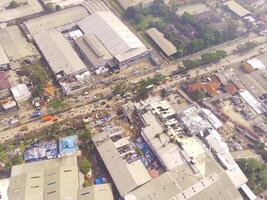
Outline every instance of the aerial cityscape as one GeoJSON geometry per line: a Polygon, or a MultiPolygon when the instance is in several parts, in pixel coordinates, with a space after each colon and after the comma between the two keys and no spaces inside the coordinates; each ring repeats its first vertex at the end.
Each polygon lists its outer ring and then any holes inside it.
{"type": "Polygon", "coordinates": [[[267,0],[0,0],[0,200],[267,200],[267,0]]]}

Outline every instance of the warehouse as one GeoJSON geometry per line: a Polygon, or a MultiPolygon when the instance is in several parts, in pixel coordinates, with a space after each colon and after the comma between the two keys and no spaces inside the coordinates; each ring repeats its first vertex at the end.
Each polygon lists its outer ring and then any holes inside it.
{"type": "Polygon", "coordinates": [[[24,22],[24,24],[29,32],[29,33],[33,34],[53,29],[56,29],[62,31],[71,28],[76,25],[77,22],[89,16],[89,14],[85,8],[81,6],[75,6],[77,7],[73,7],[66,9],[50,14],[41,16],[24,22]]]}
{"type": "Polygon", "coordinates": [[[10,26],[3,29],[0,29],[0,43],[4,49],[8,57],[11,61],[14,61],[23,59],[27,58],[38,57],[38,52],[31,43],[28,42],[21,31],[18,26],[10,26]]]}
{"type": "Polygon", "coordinates": [[[92,34],[85,34],[81,37],[80,37],[75,41],[79,49],[93,69],[93,70],[97,70],[98,68],[107,66],[109,61],[111,61],[113,57],[112,56],[106,49],[98,39],[92,34]]]}
{"type": "Polygon", "coordinates": [[[1,44],[0,45],[0,69],[8,69],[9,65],[9,59],[8,59],[6,54],[1,44]]]}
{"type": "Polygon", "coordinates": [[[24,17],[32,15],[38,13],[42,12],[43,10],[42,6],[39,4],[38,0],[21,0],[17,1],[18,6],[16,8],[10,9],[6,9],[9,5],[11,1],[12,0],[1,0],[0,3],[0,23],[7,22],[15,19],[24,17]]]}
{"type": "Polygon", "coordinates": [[[13,166],[12,169],[9,187],[8,191],[8,195],[9,199],[32,200],[52,200],[77,200],[77,195],[79,188],[79,184],[78,179],[79,175],[77,161],[77,156],[71,156],[65,158],[40,161],[18,165],[13,166]]]}
{"type": "Polygon", "coordinates": [[[155,0],[118,0],[118,2],[123,9],[125,10],[130,7],[138,6],[140,3],[142,6],[142,7],[146,8],[150,6],[153,2],[155,0]]]}
{"type": "Polygon", "coordinates": [[[84,64],[79,57],[70,44],[67,40],[60,32],[48,31],[49,32],[44,32],[36,34],[33,36],[38,47],[42,53],[55,75],[59,74],[63,76],[75,75],[89,70],[87,68],[84,64]]]}
{"type": "Polygon", "coordinates": [[[227,8],[235,14],[240,17],[244,17],[249,15],[252,13],[239,4],[232,0],[231,0],[229,1],[228,1],[225,3],[224,4],[227,8]]]}
{"type": "Polygon", "coordinates": [[[114,58],[117,63],[113,64],[119,67],[128,66],[141,60],[148,56],[148,50],[144,44],[130,31],[128,27],[121,22],[113,13],[109,11],[103,12],[96,12],[91,15],[85,19],[78,23],[79,28],[85,33],[94,34],[98,39],[110,53],[114,58]]]}
{"type": "Polygon", "coordinates": [[[163,33],[162,33],[156,28],[151,28],[147,30],[146,29],[146,33],[157,45],[164,53],[168,57],[176,53],[177,51],[176,47],[174,46],[172,42],[165,38],[163,33]]]}

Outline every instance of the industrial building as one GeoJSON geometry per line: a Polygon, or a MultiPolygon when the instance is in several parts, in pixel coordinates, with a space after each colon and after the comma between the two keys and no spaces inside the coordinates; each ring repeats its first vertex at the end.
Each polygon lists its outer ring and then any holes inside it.
{"type": "Polygon", "coordinates": [[[83,33],[88,34],[94,34],[96,38],[100,41],[107,50],[114,58],[112,63],[110,63],[110,67],[121,67],[128,66],[141,60],[148,56],[148,50],[146,46],[130,31],[128,27],[121,22],[118,17],[116,17],[110,10],[105,12],[96,12],[91,15],[85,19],[78,23],[79,28],[81,29],[83,33]]]}
{"type": "Polygon", "coordinates": [[[153,27],[147,30],[146,29],[146,33],[155,43],[163,52],[167,57],[171,56],[177,52],[177,50],[175,46],[174,46],[172,42],[165,38],[163,33],[161,33],[158,29],[153,27]]]}
{"type": "Polygon", "coordinates": [[[87,67],[86,67],[72,47],[68,41],[60,32],[52,31],[48,31],[46,32],[38,33],[33,35],[35,41],[38,47],[42,53],[47,62],[56,76],[57,75],[59,74],[63,76],[74,75],[88,71],[87,67]]]}
{"type": "Polygon", "coordinates": [[[11,62],[14,61],[26,59],[31,60],[35,60],[39,58],[39,54],[32,44],[28,42],[23,34],[19,28],[20,27],[13,25],[15,26],[11,26],[1,29],[0,30],[0,43],[5,51],[7,56],[11,62]]]}
{"type": "Polygon", "coordinates": [[[25,84],[18,84],[11,88],[11,92],[14,98],[17,102],[22,102],[27,100],[31,97],[31,93],[28,88],[25,84]]]}
{"type": "Polygon", "coordinates": [[[4,70],[9,68],[9,63],[10,63],[8,58],[7,57],[6,53],[3,48],[1,44],[0,45],[0,69],[4,70]]]}
{"type": "Polygon", "coordinates": [[[153,2],[155,0],[118,0],[119,5],[125,10],[130,7],[132,7],[137,6],[141,4],[142,6],[142,7],[146,8],[150,6],[153,2]]]}
{"type": "Polygon", "coordinates": [[[233,0],[231,0],[224,3],[224,5],[232,12],[238,16],[242,18],[243,17],[247,16],[251,14],[251,12],[244,8],[244,7],[233,0]]]}
{"type": "Polygon", "coordinates": [[[135,103],[130,109],[123,110],[127,117],[131,111],[134,115],[135,122],[140,128],[140,133],[164,167],[166,171],[150,181],[125,195],[125,200],[147,200],[154,198],[161,200],[169,199],[194,200],[212,199],[231,200],[239,200],[243,199],[237,189],[241,189],[246,195],[255,200],[255,196],[252,192],[246,185],[247,179],[232,157],[228,149],[227,145],[222,139],[216,130],[224,126],[220,121],[210,110],[192,106],[178,114],[167,101],[156,98],[151,98],[139,103],[135,103]],[[216,160],[207,151],[207,147],[215,152],[216,160]],[[187,137],[188,133],[192,137],[187,137]],[[199,133],[199,138],[195,137],[199,133]],[[215,161],[219,159],[219,164],[215,161]]]}
{"type": "Polygon", "coordinates": [[[9,21],[17,19],[17,18],[21,18],[36,14],[42,12],[43,10],[42,6],[39,4],[38,0],[21,0],[17,2],[18,6],[18,7],[11,9],[6,9],[9,5],[11,1],[9,0],[1,0],[0,3],[0,23],[9,22],[9,21]]]}
{"type": "Polygon", "coordinates": [[[2,98],[8,96],[10,94],[10,90],[8,89],[12,86],[11,85],[7,77],[7,74],[4,72],[0,71],[0,98],[2,98]]]}
{"type": "MultiPolygon", "coordinates": [[[[95,35],[91,34],[84,34],[84,35],[76,39],[75,41],[79,49],[82,53],[86,59],[93,69],[93,70],[97,70],[102,68],[105,69],[108,65],[108,63],[112,61],[113,57],[107,50],[103,45],[97,38],[95,35]]],[[[99,73],[101,72],[100,70],[99,73]]]]}
{"type": "Polygon", "coordinates": [[[114,140],[113,137],[119,136],[123,133],[119,131],[112,133],[107,132],[105,133],[96,135],[92,138],[97,150],[99,153],[103,161],[119,192],[122,197],[131,191],[147,182],[151,180],[151,178],[147,170],[144,165],[140,159],[136,159],[135,153],[135,149],[131,148],[129,140],[126,138],[122,138],[114,140]]]}
{"type": "Polygon", "coordinates": [[[14,166],[12,168],[9,187],[8,192],[8,198],[14,200],[52,200],[77,200],[77,195],[79,187],[77,157],[73,156],[59,159],[55,159],[22,164],[14,166]]]}
{"type": "Polygon", "coordinates": [[[23,23],[27,31],[32,35],[39,32],[42,32],[55,29],[59,31],[62,31],[71,28],[77,24],[77,22],[85,18],[90,15],[89,14],[88,12],[84,7],[80,6],[77,6],[73,7],[56,12],[31,19],[23,23]]]}

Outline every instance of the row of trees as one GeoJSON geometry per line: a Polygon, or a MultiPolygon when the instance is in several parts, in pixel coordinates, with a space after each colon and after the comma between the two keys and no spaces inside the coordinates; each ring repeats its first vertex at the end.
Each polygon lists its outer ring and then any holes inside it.
{"type": "Polygon", "coordinates": [[[240,53],[248,51],[254,48],[260,44],[257,42],[253,42],[249,41],[245,43],[237,46],[237,52],[240,53]]]}
{"type": "Polygon", "coordinates": [[[187,60],[183,61],[183,63],[186,69],[193,69],[202,65],[203,65],[218,61],[221,59],[226,57],[227,55],[227,53],[223,50],[219,50],[215,52],[202,54],[200,59],[192,60],[187,60]]]}
{"type": "Polygon", "coordinates": [[[141,6],[134,7],[130,7],[126,9],[123,16],[127,20],[133,23],[139,30],[143,31],[150,27],[155,27],[159,29],[165,36],[168,39],[177,47],[177,52],[174,56],[178,58],[189,54],[194,53],[214,45],[222,43],[233,39],[237,37],[237,31],[236,26],[234,22],[229,22],[228,28],[225,32],[221,32],[216,29],[209,24],[201,22],[195,20],[191,14],[185,13],[181,16],[176,16],[176,9],[171,8],[166,6],[161,0],[155,0],[149,8],[144,8],[141,6]],[[188,37],[191,39],[189,41],[184,38],[184,36],[188,37]],[[189,29],[192,29],[196,32],[192,33],[189,29]],[[180,35],[182,34],[185,36],[180,35]]]}

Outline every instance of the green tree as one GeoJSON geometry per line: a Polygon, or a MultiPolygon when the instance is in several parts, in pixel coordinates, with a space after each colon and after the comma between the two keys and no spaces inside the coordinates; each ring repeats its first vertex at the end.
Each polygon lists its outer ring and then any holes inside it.
{"type": "Polygon", "coordinates": [[[254,193],[258,195],[259,194],[267,189],[267,164],[262,162],[255,159],[248,159],[250,160],[241,159],[241,160],[237,162],[241,169],[247,177],[248,179],[248,185],[252,190],[254,193]]]}
{"type": "Polygon", "coordinates": [[[11,161],[12,165],[17,165],[22,164],[23,160],[22,156],[18,154],[17,154],[14,156],[13,157],[11,161]]]}
{"type": "Polygon", "coordinates": [[[55,7],[56,11],[57,11],[61,10],[61,6],[60,5],[56,5],[55,7]]]}
{"type": "Polygon", "coordinates": [[[56,112],[60,112],[58,111],[64,108],[66,108],[67,104],[68,103],[66,103],[64,98],[59,98],[61,99],[56,99],[50,102],[49,106],[54,109],[56,109],[56,112]]]}
{"type": "Polygon", "coordinates": [[[137,12],[136,8],[133,7],[129,7],[124,11],[123,16],[125,19],[131,20],[136,18],[138,13],[137,12]]]}
{"type": "Polygon", "coordinates": [[[8,8],[11,9],[19,7],[18,6],[17,2],[14,0],[12,0],[9,5],[8,8]]]}
{"type": "Polygon", "coordinates": [[[81,172],[85,175],[88,173],[92,166],[93,165],[89,162],[91,161],[89,161],[84,157],[83,156],[80,160],[80,164],[79,162],[81,172]]]}
{"type": "Polygon", "coordinates": [[[197,101],[200,102],[206,97],[206,95],[204,91],[203,91],[196,90],[192,92],[191,95],[192,98],[197,101]]]}
{"type": "Polygon", "coordinates": [[[164,87],[161,91],[160,89],[160,94],[161,98],[166,98],[168,94],[166,89],[164,87]]]}
{"type": "Polygon", "coordinates": [[[86,178],[83,183],[83,187],[89,187],[91,184],[86,178]]]}
{"type": "Polygon", "coordinates": [[[50,13],[54,12],[55,10],[55,9],[52,3],[49,3],[45,4],[45,9],[50,13]]]}

